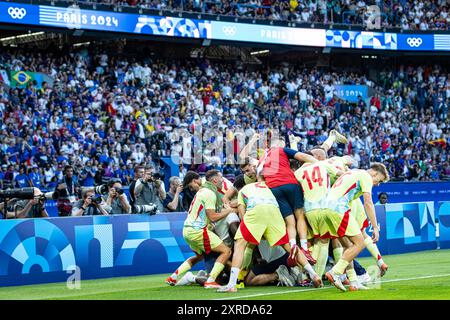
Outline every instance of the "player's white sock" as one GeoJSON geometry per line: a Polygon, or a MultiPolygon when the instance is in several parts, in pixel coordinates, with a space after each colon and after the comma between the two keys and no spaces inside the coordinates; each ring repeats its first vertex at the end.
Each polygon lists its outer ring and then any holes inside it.
{"type": "Polygon", "coordinates": [[[296,239],[290,239],[289,241],[291,248],[295,246],[296,245],[297,245],[296,239]]]}
{"type": "Polygon", "coordinates": [[[366,247],[373,257],[375,259],[376,259],[378,267],[382,267],[380,266],[384,264],[384,262],[378,249],[376,245],[370,237],[368,237],[364,239],[364,242],[366,247]]]}
{"type": "Polygon", "coordinates": [[[306,263],[303,267],[308,273],[311,279],[313,279],[316,275],[317,277],[317,275],[312,266],[308,263],[306,263]]]}
{"type": "Polygon", "coordinates": [[[328,137],[322,145],[323,148],[327,150],[331,149],[331,148],[333,145],[336,139],[335,135],[332,134],[328,136],[328,137]]]}
{"type": "Polygon", "coordinates": [[[241,268],[233,267],[231,269],[229,281],[227,287],[235,287],[237,283],[238,276],[241,268]]]}
{"type": "Polygon", "coordinates": [[[171,276],[174,280],[177,280],[178,277],[182,275],[186,272],[190,270],[192,266],[191,265],[188,261],[184,261],[179,267],[171,276]]]}
{"type": "Polygon", "coordinates": [[[306,239],[300,239],[300,243],[301,247],[302,248],[306,251],[308,250],[308,246],[307,243],[308,243],[306,239]]]}

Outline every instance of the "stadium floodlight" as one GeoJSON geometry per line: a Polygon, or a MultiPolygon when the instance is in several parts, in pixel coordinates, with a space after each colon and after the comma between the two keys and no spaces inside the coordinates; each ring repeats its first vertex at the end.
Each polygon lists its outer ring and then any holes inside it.
{"type": "Polygon", "coordinates": [[[77,43],[73,44],[73,48],[74,47],[86,46],[90,44],[90,42],[84,42],[80,43],[77,43]]]}
{"type": "Polygon", "coordinates": [[[263,50],[259,51],[255,51],[250,53],[252,55],[258,55],[265,54],[270,52],[270,50],[263,50]]]}
{"type": "Polygon", "coordinates": [[[46,33],[44,32],[34,32],[36,33],[31,33],[23,34],[15,36],[6,37],[4,38],[0,38],[0,42],[5,43],[14,40],[18,40],[20,39],[25,41],[26,43],[26,40],[35,39],[39,36],[43,35],[46,33]]]}

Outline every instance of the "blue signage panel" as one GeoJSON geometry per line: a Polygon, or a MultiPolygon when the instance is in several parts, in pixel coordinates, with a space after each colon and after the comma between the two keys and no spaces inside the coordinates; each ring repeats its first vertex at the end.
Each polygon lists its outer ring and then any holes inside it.
{"type": "Polygon", "coordinates": [[[416,203],[398,203],[385,205],[385,221],[387,254],[393,254],[425,250],[436,249],[436,230],[434,204],[433,202],[418,202],[416,203]]]}
{"type": "Polygon", "coordinates": [[[361,96],[364,101],[368,96],[368,87],[365,85],[335,85],[336,95],[340,98],[347,101],[354,103],[358,103],[358,96],[361,96]]]}
{"type": "Polygon", "coordinates": [[[439,50],[450,51],[450,34],[435,34],[434,37],[434,50],[439,50]]]}
{"type": "Polygon", "coordinates": [[[273,44],[280,44],[304,46],[346,48],[360,49],[425,51],[441,50],[450,51],[450,34],[401,34],[385,32],[340,30],[329,29],[301,28],[217,21],[161,16],[155,16],[125,13],[81,9],[75,6],[63,7],[0,2],[0,22],[76,29],[95,30],[176,37],[237,41],[273,44]]]}
{"type": "Polygon", "coordinates": [[[211,38],[211,21],[159,16],[152,16],[124,13],[80,9],[77,7],[66,7],[26,5],[11,3],[0,2],[0,22],[65,28],[106,31],[140,34],[144,34],[177,37],[202,38],[202,39],[211,38]]]}
{"type": "Polygon", "coordinates": [[[405,202],[424,201],[448,201],[450,198],[450,182],[417,182],[419,183],[411,182],[399,183],[393,182],[395,183],[387,183],[373,188],[373,198],[374,202],[378,202],[378,194],[385,191],[388,195],[388,202],[391,203],[405,202]]]}
{"type": "Polygon", "coordinates": [[[438,208],[437,212],[439,224],[439,233],[440,247],[443,248],[450,248],[450,201],[446,201],[444,202],[439,202],[438,204],[438,208]]]}
{"type": "MultiPolygon", "coordinates": [[[[74,270],[76,265],[81,273],[81,279],[89,279],[120,276],[166,273],[173,271],[187,258],[194,255],[183,239],[182,231],[185,214],[161,214],[156,216],[136,215],[127,215],[30,219],[2,220],[0,231],[0,286],[66,281],[69,275],[67,271],[74,270]]],[[[196,269],[204,266],[202,262],[196,269]]]]}
{"type": "Polygon", "coordinates": [[[401,50],[424,51],[432,51],[435,49],[434,44],[434,35],[430,34],[398,34],[398,49],[401,50]]]}
{"type": "Polygon", "coordinates": [[[9,23],[35,25],[39,25],[39,6],[26,4],[0,2],[0,22],[9,23]]]}
{"type": "Polygon", "coordinates": [[[330,30],[332,29],[326,31],[326,46],[329,47],[343,48],[366,49],[374,49],[393,50],[397,50],[397,34],[393,33],[374,32],[364,31],[336,30],[330,30]]]}
{"type": "Polygon", "coordinates": [[[252,24],[236,23],[216,21],[212,21],[212,39],[217,40],[242,41],[247,42],[293,45],[310,46],[325,47],[325,29],[296,28],[275,26],[252,24]]]}

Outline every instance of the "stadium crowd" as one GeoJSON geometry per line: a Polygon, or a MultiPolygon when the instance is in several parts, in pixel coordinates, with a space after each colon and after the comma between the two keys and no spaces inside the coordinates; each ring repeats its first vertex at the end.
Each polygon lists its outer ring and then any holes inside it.
{"type": "Polygon", "coordinates": [[[394,0],[384,1],[374,0],[370,1],[358,0],[334,0],[330,1],[318,0],[299,1],[295,0],[261,0],[239,1],[221,1],[211,0],[207,1],[197,0],[125,0],[82,0],[76,2],[101,3],[159,10],[176,10],[190,12],[200,12],[212,14],[269,20],[280,20],[301,23],[318,23],[363,24],[368,15],[368,6],[377,5],[380,9],[382,23],[380,27],[396,27],[405,30],[449,30],[450,22],[449,8],[446,0],[394,0]]]}
{"type": "MultiPolygon", "coordinates": [[[[137,59],[113,55],[109,52],[89,52],[85,49],[79,52],[65,55],[47,54],[11,50],[0,54],[0,69],[45,72],[55,79],[53,86],[45,83],[39,88],[31,82],[23,89],[0,87],[0,179],[3,188],[27,186],[30,179],[36,187],[52,189],[62,179],[64,166],[71,163],[79,177],[81,186],[93,186],[117,177],[124,186],[132,182],[135,165],[150,164],[160,173],[162,167],[160,158],[180,150],[181,144],[169,135],[176,128],[192,129],[200,125],[232,131],[242,129],[248,139],[256,130],[273,129],[285,134],[292,132],[301,138],[300,151],[326,140],[326,132],[334,128],[348,136],[350,144],[332,150],[336,154],[349,154],[355,157],[360,168],[367,168],[372,161],[382,161],[387,164],[392,179],[411,181],[434,181],[450,178],[448,111],[450,95],[450,74],[436,65],[402,66],[394,71],[383,71],[377,83],[360,74],[283,65],[251,71],[243,65],[235,65],[205,59],[180,61],[137,59]],[[334,88],[335,84],[366,84],[378,92],[367,102],[360,99],[358,104],[350,104],[338,98],[334,88]]],[[[223,166],[215,160],[199,165],[186,165],[180,171],[192,170],[203,173],[214,167],[232,176],[237,172],[236,166],[223,166]]]]}

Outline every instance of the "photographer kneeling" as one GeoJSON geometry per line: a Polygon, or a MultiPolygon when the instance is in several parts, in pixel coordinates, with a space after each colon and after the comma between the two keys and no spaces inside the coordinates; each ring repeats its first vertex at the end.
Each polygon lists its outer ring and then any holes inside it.
{"type": "Polygon", "coordinates": [[[102,201],[102,197],[95,197],[95,190],[88,190],[84,192],[82,199],[75,204],[72,210],[72,216],[80,216],[101,215],[109,215],[105,208],[101,205],[102,201]]]}
{"type": "Polygon", "coordinates": [[[154,214],[157,212],[163,212],[164,210],[163,201],[166,197],[166,193],[164,188],[164,184],[162,180],[162,175],[158,173],[154,173],[154,167],[147,167],[145,170],[144,177],[136,181],[134,191],[134,195],[136,199],[135,203],[133,207],[133,213],[139,213],[154,214]]]}
{"type": "Polygon", "coordinates": [[[131,207],[129,203],[126,195],[123,190],[120,182],[114,181],[109,182],[109,190],[108,197],[106,201],[105,210],[110,214],[126,214],[131,213],[131,207]]]}

